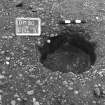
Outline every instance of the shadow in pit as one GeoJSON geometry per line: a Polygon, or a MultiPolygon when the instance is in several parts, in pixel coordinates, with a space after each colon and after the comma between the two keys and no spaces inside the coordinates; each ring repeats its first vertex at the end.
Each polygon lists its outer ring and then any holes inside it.
{"type": "Polygon", "coordinates": [[[58,36],[53,37],[49,37],[50,43],[46,43],[48,42],[46,40],[44,44],[42,47],[38,46],[38,49],[41,55],[40,60],[40,61],[43,65],[45,67],[49,69],[53,72],[59,71],[60,72],[65,73],[72,72],[76,74],[81,74],[87,71],[91,68],[91,65],[94,65],[97,57],[95,52],[96,46],[96,42],[90,42],[88,38],[87,40],[86,34],[87,35],[83,29],[83,31],[79,30],[80,29],[74,31],[74,29],[68,28],[59,33],[58,36]]]}

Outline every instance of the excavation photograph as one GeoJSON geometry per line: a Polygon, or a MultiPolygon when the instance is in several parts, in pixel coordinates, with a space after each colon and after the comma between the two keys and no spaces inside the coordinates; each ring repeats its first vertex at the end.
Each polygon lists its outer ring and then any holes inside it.
{"type": "Polygon", "coordinates": [[[0,0],[0,105],[105,105],[105,0],[0,0]]]}

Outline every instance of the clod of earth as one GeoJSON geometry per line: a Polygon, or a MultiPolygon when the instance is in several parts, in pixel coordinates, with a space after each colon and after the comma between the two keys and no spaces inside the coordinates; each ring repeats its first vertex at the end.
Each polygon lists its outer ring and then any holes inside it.
{"type": "Polygon", "coordinates": [[[94,97],[97,98],[104,98],[105,96],[104,90],[103,90],[101,86],[95,86],[93,92],[94,97]]]}

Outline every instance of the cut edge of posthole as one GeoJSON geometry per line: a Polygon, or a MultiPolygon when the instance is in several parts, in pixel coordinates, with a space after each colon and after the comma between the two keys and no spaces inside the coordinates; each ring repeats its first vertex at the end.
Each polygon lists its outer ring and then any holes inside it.
{"type": "MultiPolygon", "coordinates": [[[[79,36],[77,38],[76,38],[77,33],[79,35],[78,33],[77,31],[76,34],[73,30],[73,32],[70,31],[72,30],[70,29],[68,32],[68,29],[67,28],[67,33],[66,31],[64,32],[59,33],[59,35],[58,36],[50,37],[47,39],[51,41],[50,42],[49,44],[46,40],[44,44],[44,45],[38,48],[41,55],[40,60],[40,61],[43,65],[46,69],[47,68],[53,72],[59,71],[63,73],[73,72],[75,74],[81,74],[89,70],[90,69],[87,69],[83,71],[81,70],[77,72],[75,70],[75,73],[72,69],[72,71],[67,71],[63,70],[56,68],[58,69],[54,69],[52,65],[51,66],[49,65],[52,61],[49,63],[48,61],[47,64],[44,64],[44,62],[45,62],[47,58],[46,57],[51,54],[52,57],[56,57],[54,56],[56,55],[52,56],[52,55],[55,51],[59,49],[58,47],[63,46],[65,44],[66,40],[67,40],[68,40],[69,44],[76,47],[80,49],[82,51],[88,55],[89,55],[91,61],[89,61],[90,63],[89,67],[85,67],[88,68],[92,68],[90,67],[94,65],[97,58],[95,51],[96,46],[96,42],[89,42],[88,40],[84,40],[86,39],[83,35],[83,38],[81,39],[77,39],[78,38],[82,38],[79,36]],[[68,36],[71,35],[69,39],[65,39],[67,38],[65,37],[68,36]],[[77,41],[83,41],[84,44],[82,46],[82,43],[77,41]],[[85,48],[85,44],[86,46],[88,48],[85,48]],[[54,43],[54,44],[52,43],[53,41],[54,43]],[[73,33],[74,35],[71,34],[73,33]],[[75,35],[75,38],[74,36],[75,35]],[[56,49],[53,49],[54,48],[56,49]],[[93,51],[90,51],[91,50],[93,51]]],[[[57,66],[58,68],[58,65],[54,65],[55,67],[57,66]]],[[[60,51],[62,51],[61,48],[60,51]]],[[[75,50],[74,48],[73,52],[75,50]]],[[[67,46],[70,47],[69,45],[67,46]]],[[[76,57],[78,56],[77,54],[76,57]]],[[[82,57],[82,55],[80,56],[81,57],[82,57]]],[[[83,61],[83,58],[81,58],[82,59],[83,61]]],[[[85,60],[87,59],[86,57],[85,60]]],[[[83,32],[82,34],[84,34],[83,32]]],[[[66,49],[68,49],[67,47],[66,49]]],[[[78,54],[80,55],[80,53],[78,54]]],[[[50,58],[52,59],[54,58],[50,58]]],[[[72,60],[71,62],[73,62],[72,60]]],[[[88,62],[87,60],[86,62],[88,62]]],[[[83,31],[84,33],[84,30],[83,31]]],[[[81,63],[80,64],[81,66],[81,63]]]]}

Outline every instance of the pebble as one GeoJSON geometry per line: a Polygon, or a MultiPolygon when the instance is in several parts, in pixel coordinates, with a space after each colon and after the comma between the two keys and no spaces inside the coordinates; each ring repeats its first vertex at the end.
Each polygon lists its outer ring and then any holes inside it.
{"type": "Polygon", "coordinates": [[[16,105],[16,101],[14,100],[12,100],[11,103],[11,105],[16,105]]]}
{"type": "Polygon", "coordinates": [[[10,62],[6,61],[6,64],[9,65],[9,63],[10,62]]]}
{"type": "Polygon", "coordinates": [[[27,91],[28,96],[29,95],[33,95],[34,94],[34,90],[29,90],[31,91],[27,91]]]}
{"type": "Polygon", "coordinates": [[[2,79],[6,77],[4,75],[0,75],[0,79],[2,79]]]}

